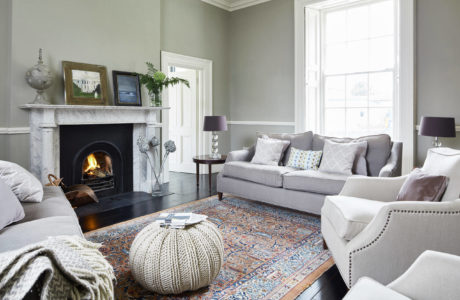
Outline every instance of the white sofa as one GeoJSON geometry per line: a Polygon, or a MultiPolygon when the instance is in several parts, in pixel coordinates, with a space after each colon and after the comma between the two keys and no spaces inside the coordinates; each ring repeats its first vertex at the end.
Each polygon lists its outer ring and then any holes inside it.
{"type": "Polygon", "coordinates": [[[441,202],[395,201],[406,176],[392,178],[352,177],[348,179],[339,195],[326,197],[321,213],[321,222],[322,232],[326,247],[328,247],[347,286],[352,287],[362,276],[368,276],[386,285],[402,274],[423,251],[432,250],[460,255],[460,200],[458,200],[460,192],[460,151],[447,148],[429,149],[423,169],[429,173],[443,175],[449,177],[449,184],[441,202]]]}
{"type": "Polygon", "coordinates": [[[366,300],[370,299],[377,300],[406,300],[410,299],[417,300],[423,300],[442,299],[449,300],[460,299],[460,257],[455,255],[431,251],[424,251],[409,268],[409,269],[395,280],[386,286],[368,277],[361,277],[344,298],[344,300],[366,300]]]}

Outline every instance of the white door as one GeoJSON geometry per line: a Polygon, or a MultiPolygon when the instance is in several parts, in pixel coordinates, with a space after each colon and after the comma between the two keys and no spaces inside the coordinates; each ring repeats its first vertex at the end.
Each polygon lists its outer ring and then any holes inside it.
{"type": "Polygon", "coordinates": [[[169,94],[169,105],[171,108],[169,114],[169,138],[176,143],[177,150],[170,155],[170,171],[191,173],[195,173],[195,165],[191,157],[197,155],[197,136],[198,130],[197,113],[197,103],[198,95],[197,91],[198,71],[193,69],[182,68],[176,67],[172,67],[169,72],[169,76],[174,77],[179,77],[188,80],[190,84],[190,89],[183,84],[179,84],[172,87],[168,88],[169,94]]]}

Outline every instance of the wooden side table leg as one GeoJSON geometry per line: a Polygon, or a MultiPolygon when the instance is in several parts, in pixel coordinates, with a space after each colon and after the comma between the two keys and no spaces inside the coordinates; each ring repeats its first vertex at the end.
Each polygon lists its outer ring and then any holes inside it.
{"type": "Polygon", "coordinates": [[[196,163],[196,182],[198,188],[199,186],[199,163],[196,163]]]}
{"type": "Polygon", "coordinates": [[[208,173],[209,187],[209,191],[211,194],[212,186],[211,188],[212,180],[212,164],[209,164],[208,166],[209,170],[208,168],[209,175],[208,173]]]}

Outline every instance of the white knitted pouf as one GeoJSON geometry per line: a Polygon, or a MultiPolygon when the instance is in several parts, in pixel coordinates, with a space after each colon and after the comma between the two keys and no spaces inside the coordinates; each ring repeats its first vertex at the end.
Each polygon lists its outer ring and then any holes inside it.
{"type": "Polygon", "coordinates": [[[211,223],[207,221],[188,226],[184,229],[168,229],[161,227],[156,223],[152,223],[139,232],[135,238],[130,250],[129,263],[131,271],[135,279],[146,289],[162,294],[176,294],[201,288],[209,285],[217,276],[223,263],[223,239],[217,228],[211,223]]]}

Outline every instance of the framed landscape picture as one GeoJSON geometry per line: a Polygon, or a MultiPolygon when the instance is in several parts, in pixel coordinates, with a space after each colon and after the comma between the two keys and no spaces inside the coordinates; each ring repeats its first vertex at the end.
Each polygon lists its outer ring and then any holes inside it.
{"type": "Polygon", "coordinates": [[[112,71],[113,78],[114,92],[115,105],[126,106],[142,106],[140,84],[139,77],[137,73],[130,72],[116,71],[112,71]]]}
{"type": "Polygon", "coordinates": [[[73,62],[62,61],[65,86],[65,98],[66,104],[75,105],[108,105],[107,88],[107,71],[105,66],[73,62]]]}

